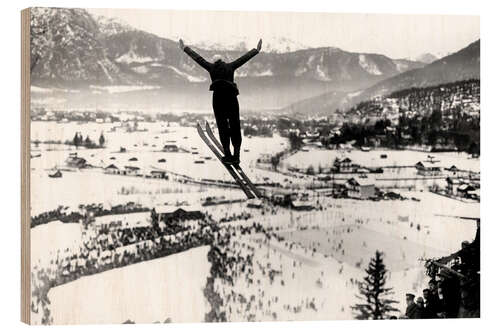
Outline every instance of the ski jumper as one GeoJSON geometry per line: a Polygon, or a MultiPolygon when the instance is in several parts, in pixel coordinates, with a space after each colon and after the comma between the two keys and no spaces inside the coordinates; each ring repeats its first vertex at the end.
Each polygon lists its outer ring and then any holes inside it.
{"type": "Polygon", "coordinates": [[[238,87],[234,81],[234,71],[260,52],[254,48],[233,62],[227,63],[219,59],[214,63],[210,63],[189,47],[187,46],[183,49],[188,55],[202,67],[209,72],[212,81],[209,90],[213,92],[212,104],[217,125],[220,139],[225,155],[230,157],[230,143],[232,143],[234,151],[234,156],[239,158],[242,139],[241,134],[239,112],[239,105],[237,97],[239,93],[238,87]]]}

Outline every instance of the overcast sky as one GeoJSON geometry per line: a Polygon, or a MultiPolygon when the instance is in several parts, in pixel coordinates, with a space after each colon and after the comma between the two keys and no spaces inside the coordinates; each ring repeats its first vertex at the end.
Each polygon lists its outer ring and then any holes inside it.
{"type": "Polygon", "coordinates": [[[265,44],[266,38],[277,37],[285,37],[310,47],[329,46],[338,47],[346,51],[384,54],[392,58],[413,58],[427,52],[440,56],[459,50],[479,38],[479,16],[429,15],[341,14],[330,13],[268,12],[196,11],[126,9],[88,9],[92,13],[121,19],[134,27],[167,38],[175,39],[180,35],[188,44],[203,41],[224,43],[231,36],[247,36],[257,42],[260,37],[265,44]]]}

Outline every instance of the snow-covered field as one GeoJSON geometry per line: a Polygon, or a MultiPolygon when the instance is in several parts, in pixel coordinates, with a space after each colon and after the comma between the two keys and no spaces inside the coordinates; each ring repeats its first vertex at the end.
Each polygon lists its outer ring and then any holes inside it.
{"type": "MultiPolygon", "coordinates": [[[[389,271],[387,286],[394,288],[393,299],[400,303],[396,306],[403,314],[405,307],[405,293],[410,292],[420,295],[427,286],[428,279],[425,275],[424,259],[444,256],[460,249],[462,240],[474,240],[476,229],[475,222],[448,217],[436,216],[437,213],[450,213],[464,203],[453,201],[443,202],[438,195],[421,196],[421,202],[407,201],[403,202],[393,201],[380,202],[324,199],[321,205],[330,207],[325,211],[309,212],[292,212],[282,210],[275,215],[256,218],[267,227],[273,227],[276,232],[285,238],[282,242],[259,243],[259,237],[243,236],[234,237],[238,243],[254,247],[254,266],[250,281],[242,276],[234,286],[219,281],[218,289],[223,295],[242,294],[248,300],[254,297],[258,300],[249,307],[230,301],[224,307],[230,319],[235,321],[248,320],[250,314],[255,314],[255,320],[311,320],[352,319],[351,307],[357,300],[353,297],[359,292],[355,281],[360,281],[365,275],[364,270],[377,250],[384,252],[384,261],[389,271]],[[260,267],[273,268],[283,273],[271,282],[267,273],[261,272],[260,267]],[[445,211],[439,210],[442,204],[450,204],[445,211]],[[341,243],[341,247],[336,250],[331,248],[341,243]],[[408,221],[399,221],[399,217],[408,218],[408,221]],[[423,209],[422,202],[429,208],[423,209]],[[264,304],[259,308],[259,300],[264,304]],[[308,306],[313,302],[315,307],[308,306]]],[[[478,206],[471,205],[466,210],[471,214],[478,213],[478,206]]]]}
{"type": "Polygon", "coordinates": [[[425,244],[418,244],[412,241],[384,233],[358,225],[353,224],[340,227],[290,231],[282,233],[286,240],[299,243],[309,248],[313,248],[319,253],[334,256],[336,259],[352,266],[358,264],[362,266],[366,266],[370,257],[374,254],[376,250],[382,251],[386,254],[387,266],[393,272],[398,271],[415,266],[421,257],[440,257],[446,255],[446,252],[437,250],[425,244]]]}
{"type": "MultiPolygon", "coordinates": [[[[269,251],[265,246],[256,252],[261,260],[271,262],[272,267],[277,267],[282,270],[283,276],[277,279],[279,281],[264,287],[266,298],[271,299],[277,296],[278,302],[272,305],[273,312],[277,313],[277,320],[334,320],[354,319],[350,307],[357,302],[354,296],[359,293],[355,280],[361,281],[365,274],[363,270],[368,265],[369,257],[366,258],[360,269],[329,257],[325,258],[321,253],[314,253],[301,249],[291,251],[271,246],[269,251]],[[300,306],[302,311],[296,312],[288,310],[282,305],[286,304],[300,306]],[[310,301],[314,302],[316,310],[306,306],[310,301]],[[282,286],[280,282],[281,278],[284,282],[282,286]],[[306,261],[302,258],[311,258],[306,261]]],[[[421,264],[420,267],[404,270],[391,272],[386,286],[394,288],[394,299],[400,303],[396,307],[404,311],[405,306],[404,299],[405,293],[410,291],[421,292],[425,280],[421,264]]],[[[252,289],[238,288],[246,293],[251,293],[252,289]]],[[[264,319],[273,319],[259,313],[264,319]]]]}
{"type": "Polygon", "coordinates": [[[435,165],[444,168],[448,168],[454,165],[459,169],[464,170],[468,170],[476,172],[480,172],[480,166],[479,159],[471,159],[468,154],[451,152],[439,153],[432,153],[402,150],[389,150],[383,149],[366,152],[359,150],[344,151],[311,149],[307,152],[301,151],[289,157],[284,163],[291,166],[303,168],[307,168],[311,165],[316,168],[319,166],[325,167],[331,167],[336,157],[341,158],[349,157],[354,163],[362,166],[373,167],[400,166],[413,166],[420,161],[424,161],[428,160],[428,155],[434,156],[436,161],[435,165]],[[383,159],[379,157],[383,154],[387,154],[387,158],[383,159]]]}
{"type": "MultiPolygon", "coordinates": [[[[94,171],[72,172],[63,172],[63,178],[49,178],[46,171],[32,171],[31,210],[33,216],[42,212],[54,209],[61,205],[70,207],[70,211],[76,210],[79,204],[103,203],[107,207],[132,201],[149,207],[179,200],[190,200],[198,202],[202,196],[207,196],[207,188],[158,179],[147,179],[140,177],[133,177],[113,175],[104,175],[101,171],[95,170],[94,171]]],[[[226,190],[215,188],[210,190],[211,195],[233,193],[241,197],[240,193],[235,190],[226,190]]]]}
{"type": "MultiPolygon", "coordinates": [[[[182,200],[199,201],[201,197],[214,195],[237,199],[244,198],[244,194],[238,190],[218,189],[177,183],[172,181],[125,176],[105,175],[101,169],[82,170],[75,172],[63,172],[63,178],[49,178],[48,174],[53,167],[64,167],[68,154],[74,151],[94,166],[105,167],[111,164],[122,166],[135,166],[145,169],[152,167],[187,176],[197,180],[208,179],[232,181],[232,178],[199,137],[195,128],[175,126],[167,127],[167,123],[140,123],[138,128],[147,128],[148,132],[136,132],[128,133],[120,129],[113,132],[108,131],[117,124],[79,124],[72,122],[65,124],[58,124],[54,122],[32,122],[32,140],[72,140],[75,133],[80,132],[85,138],[88,134],[92,140],[97,141],[102,131],[107,141],[105,149],[76,149],[72,146],[60,145],[42,145],[32,148],[34,154],[41,153],[41,157],[31,159],[32,215],[55,208],[59,205],[74,207],[86,203],[118,204],[133,200],[148,205],[162,203],[179,198],[179,193],[184,193],[182,200]],[[162,152],[163,145],[173,143],[188,151],[176,153],[162,152]],[[127,152],[119,153],[120,147],[125,147],[127,152]],[[203,165],[194,162],[201,159],[205,159],[203,165]],[[160,163],[159,159],[165,159],[165,163],[160,163]],[[134,157],[138,161],[129,161],[134,157]]],[[[281,182],[286,177],[254,168],[256,159],[262,154],[278,152],[287,144],[286,139],[276,136],[272,138],[251,137],[243,139],[242,150],[242,167],[250,178],[256,183],[264,181],[265,177],[272,177],[273,181],[281,182]]]]}
{"type": "Polygon", "coordinates": [[[51,289],[48,296],[51,302],[50,308],[55,324],[119,324],[129,320],[138,323],[145,323],[164,322],[168,319],[173,322],[201,322],[208,311],[206,302],[203,293],[210,267],[207,258],[208,246],[193,249],[163,258],[140,263],[90,276],[84,277],[72,282],[51,289]]]}
{"type": "MultiPolygon", "coordinates": [[[[458,250],[464,240],[472,241],[476,231],[475,222],[457,217],[479,218],[480,207],[479,203],[465,203],[424,191],[400,192],[405,197],[414,197],[421,201],[367,201],[314,197],[325,210],[301,213],[273,206],[274,214],[248,208],[244,202],[218,206],[203,207],[215,220],[244,213],[253,214],[249,221],[232,221],[229,225],[251,225],[254,221],[273,229],[286,240],[265,243],[261,235],[234,235],[236,241],[254,248],[254,281],[260,280],[261,284],[250,284],[242,278],[233,286],[215,283],[221,293],[237,292],[249,299],[253,296],[264,304],[261,309],[256,301],[248,310],[232,304],[229,320],[248,320],[247,314],[252,313],[255,320],[305,320],[352,319],[349,306],[354,304],[357,291],[356,281],[364,276],[364,269],[377,249],[385,253],[384,260],[391,273],[387,285],[394,288],[394,298],[400,302],[397,308],[404,309],[405,292],[420,294],[426,283],[422,258],[440,257],[458,250]],[[273,267],[282,272],[272,283],[259,267],[273,267]]],[[[47,173],[55,166],[62,167],[70,152],[76,152],[93,165],[103,167],[110,164],[135,165],[145,169],[152,166],[198,179],[206,178],[232,180],[218,161],[206,159],[204,164],[195,164],[196,159],[213,157],[192,127],[167,127],[165,123],[140,123],[139,127],[149,131],[128,133],[120,128],[110,131],[116,124],[58,124],[51,122],[32,122],[32,140],[72,140],[76,131],[97,141],[102,131],[107,141],[107,148],[90,150],[60,145],[41,145],[33,149],[42,156],[31,159],[31,216],[53,209],[61,205],[77,211],[79,204],[100,203],[107,207],[132,201],[147,207],[184,201],[197,206],[206,196],[221,196],[234,199],[245,198],[240,190],[183,184],[173,181],[125,176],[105,175],[99,167],[73,172],[63,171],[63,178],[48,178],[47,173]],[[160,151],[163,145],[174,142],[188,153],[168,153],[160,151]],[[120,147],[125,147],[128,152],[118,153],[120,147]]],[[[49,290],[50,308],[55,324],[88,323],[120,323],[130,320],[138,323],[203,321],[209,309],[202,291],[211,267],[207,260],[207,246],[166,257],[87,276],[49,290]]],[[[370,167],[404,165],[412,165],[427,158],[427,153],[379,150],[369,152],[353,151],[346,153],[323,150],[312,150],[291,155],[284,163],[295,167],[331,166],[335,157],[350,157],[354,163],[370,167]],[[387,159],[381,159],[380,154],[387,154],[387,159]]],[[[84,236],[79,224],[64,224],[57,221],[31,228],[31,245],[32,265],[46,266],[52,259],[78,249],[84,236]]],[[[258,183],[268,176],[273,181],[284,183],[285,176],[255,168],[255,161],[261,154],[278,152],[287,145],[286,139],[276,136],[272,138],[243,138],[242,165],[251,179],[258,183]]],[[[458,153],[436,153],[437,165],[444,167],[455,165],[460,169],[479,171],[479,161],[458,153]]],[[[120,220],[125,226],[149,225],[149,212],[96,218],[96,225],[120,220]]],[[[380,176],[391,176],[389,171],[380,176]]]]}
{"type": "Polygon", "coordinates": [[[55,221],[50,223],[37,226],[31,229],[30,237],[31,237],[31,266],[45,267],[60,254],[62,256],[65,252],[67,248],[72,253],[80,247],[82,243],[82,232],[80,224],[72,223],[63,223],[59,221],[55,221]]]}

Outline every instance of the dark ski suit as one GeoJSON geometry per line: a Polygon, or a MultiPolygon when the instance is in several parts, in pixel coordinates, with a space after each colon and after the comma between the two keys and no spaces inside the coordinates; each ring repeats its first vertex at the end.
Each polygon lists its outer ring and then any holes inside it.
{"type": "Polygon", "coordinates": [[[239,93],[236,83],[234,83],[234,71],[260,52],[254,48],[233,62],[227,63],[219,59],[214,63],[210,63],[189,47],[187,45],[184,50],[192,59],[209,72],[212,81],[209,90],[213,91],[213,97],[212,104],[217,125],[220,139],[222,145],[226,156],[230,156],[230,142],[232,142],[235,157],[239,158],[242,138],[241,134],[239,112],[239,105],[237,97],[239,93]]]}

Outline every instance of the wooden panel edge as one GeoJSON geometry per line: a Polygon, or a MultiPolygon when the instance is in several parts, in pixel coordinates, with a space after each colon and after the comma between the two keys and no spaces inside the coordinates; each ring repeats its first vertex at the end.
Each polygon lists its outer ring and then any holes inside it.
{"type": "Polygon", "coordinates": [[[31,324],[31,313],[30,309],[31,297],[31,263],[30,256],[31,252],[30,243],[30,198],[30,105],[30,9],[28,8],[21,11],[21,321],[27,324],[31,324]]]}

